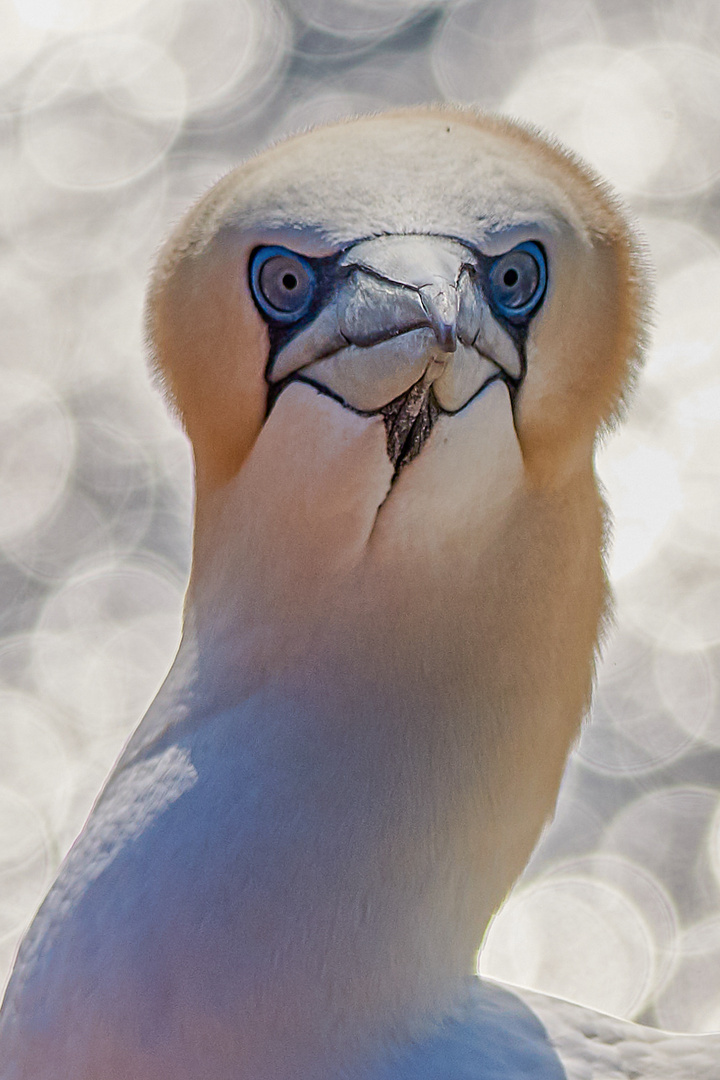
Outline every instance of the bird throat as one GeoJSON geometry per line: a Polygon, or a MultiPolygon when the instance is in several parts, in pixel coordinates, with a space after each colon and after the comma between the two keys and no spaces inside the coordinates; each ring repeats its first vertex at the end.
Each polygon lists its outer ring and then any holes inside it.
{"type": "Polygon", "coordinates": [[[388,455],[397,475],[405,465],[417,457],[428,438],[441,410],[435,398],[431,385],[424,377],[403,394],[393,400],[379,410],[384,419],[388,455]]]}

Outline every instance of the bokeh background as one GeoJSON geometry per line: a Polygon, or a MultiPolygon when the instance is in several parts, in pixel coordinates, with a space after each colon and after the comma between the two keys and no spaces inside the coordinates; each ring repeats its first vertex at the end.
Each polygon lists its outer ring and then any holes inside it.
{"type": "Polygon", "coordinates": [[[286,133],[348,114],[429,101],[472,102],[537,122],[583,154],[617,185],[642,223],[657,271],[656,329],[647,367],[626,425],[603,449],[598,464],[616,517],[611,572],[616,594],[616,626],[602,663],[594,712],[568,768],[555,821],[490,932],[481,961],[482,971],[660,1026],[689,1031],[720,1029],[720,138],[720,6],[713,0],[47,0],[0,0],[0,880],[0,983],[10,966],[17,941],[79,828],[108,769],[168,668],[177,644],[190,549],[191,473],[188,447],[148,382],[140,317],[149,264],[163,236],[189,203],[231,166],[286,133]]]}

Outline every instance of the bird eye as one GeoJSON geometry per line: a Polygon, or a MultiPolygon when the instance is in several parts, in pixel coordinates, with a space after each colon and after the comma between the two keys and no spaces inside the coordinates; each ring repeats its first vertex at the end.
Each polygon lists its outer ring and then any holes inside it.
{"type": "Polygon", "coordinates": [[[542,298],[547,280],[547,270],[545,256],[540,246],[533,242],[527,242],[499,257],[492,265],[489,276],[490,301],[499,313],[511,319],[521,318],[529,314],[538,304],[542,298]]]}
{"type": "Polygon", "coordinates": [[[297,321],[309,310],[314,295],[316,280],[314,271],[306,259],[282,247],[266,247],[258,250],[252,258],[250,269],[251,288],[255,300],[261,311],[274,320],[286,323],[297,321]]]}

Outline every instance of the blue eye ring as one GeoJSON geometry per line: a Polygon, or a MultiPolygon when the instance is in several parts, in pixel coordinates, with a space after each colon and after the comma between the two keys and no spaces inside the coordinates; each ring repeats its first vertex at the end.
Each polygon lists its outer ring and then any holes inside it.
{"type": "Polygon", "coordinates": [[[299,254],[280,246],[268,246],[257,249],[252,256],[250,264],[250,287],[256,304],[263,314],[275,322],[290,324],[298,321],[310,310],[316,289],[316,274],[310,262],[299,254]]]}
{"type": "Polygon", "coordinates": [[[538,307],[544,296],[547,283],[547,259],[541,246],[535,242],[529,241],[519,245],[495,259],[490,269],[488,280],[489,298],[491,304],[496,311],[511,321],[522,321],[538,307]],[[513,276],[512,282],[506,279],[513,276]]]}

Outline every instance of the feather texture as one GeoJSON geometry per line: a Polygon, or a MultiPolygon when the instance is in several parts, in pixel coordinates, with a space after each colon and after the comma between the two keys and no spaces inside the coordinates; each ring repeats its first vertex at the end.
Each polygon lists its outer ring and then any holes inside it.
{"type": "Polygon", "coordinates": [[[484,930],[522,868],[553,808],[564,763],[589,701],[595,653],[609,599],[602,561],[606,513],[595,482],[592,454],[599,435],[617,417],[642,350],[646,299],[641,248],[611,192],[583,165],[555,144],[510,121],[453,110],[418,110],[338,124],[281,144],[229,174],[188,215],[167,243],[150,286],[148,325],[156,370],[194,445],[197,496],[193,563],[181,650],[164,686],[126,749],[21,948],[0,1019],[1,1080],[291,1080],[407,1080],[700,1076],[712,1042],[686,1042],[471,977],[484,930]]]}

